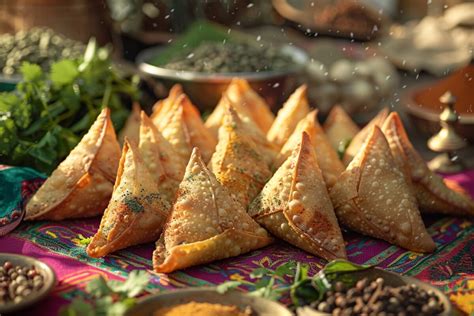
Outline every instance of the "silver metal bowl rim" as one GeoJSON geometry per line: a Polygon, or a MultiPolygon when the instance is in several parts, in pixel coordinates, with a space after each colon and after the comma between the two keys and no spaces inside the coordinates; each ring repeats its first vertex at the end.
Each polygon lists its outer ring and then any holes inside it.
{"type": "Polygon", "coordinates": [[[292,66],[285,70],[279,70],[255,72],[238,72],[216,73],[207,73],[191,71],[180,71],[168,69],[150,64],[148,61],[156,54],[165,49],[165,47],[152,47],[144,50],[137,55],[136,62],[140,70],[147,74],[157,77],[182,81],[209,82],[209,81],[220,82],[226,82],[235,77],[243,78],[251,80],[264,80],[287,75],[297,73],[303,69],[304,65],[309,59],[308,55],[301,49],[292,45],[283,45],[281,48],[281,52],[291,58],[294,62],[292,66]]]}
{"type": "Polygon", "coordinates": [[[22,76],[17,74],[12,76],[6,76],[2,74],[0,74],[0,83],[7,84],[17,84],[21,81],[23,77],[22,76]]]}
{"type": "MultiPolygon", "coordinates": [[[[179,293],[188,293],[191,295],[195,295],[201,292],[215,292],[217,295],[222,293],[218,293],[215,286],[210,286],[208,287],[202,287],[186,288],[171,290],[167,290],[158,292],[147,296],[139,300],[125,315],[129,315],[137,308],[144,304],[148,304],[154,301],[158,297],[166,295],[171,295],[179,293]]],[[[253,296],[251,296],[247,293],[236,290],[230,290],[221,294],[224,295],[231,292],[240,296],[244,296],[250,298],[254,300],[260,300],[268,302],[269,304],[273,304],[283,311],[290,313],[287,315],[293,315],[289,309],[284,305],[280,302],[264,298],[253,296]]]]}
{"type": "Polygon", "coordinates": [[[4,305],[0,305],[0,313],[8,313],[21,310],[38,302],[43,299],[48,295],[49,295],[56,285],[57,279],[56,275],[53,269],[47,264],[33,257],[18,254],[8,253],[0,253],[0,259],[3,261],[9,260],[14,258],[23,262],[22,265],[28,265],[26,266],[34,265],[39,268],[40,271],[48,276],[48,278],[45,278],[45,282],[42,288],[38,291],[34,292],[24,300],[17,304],[13,303],[9,303],[4,305]]]}

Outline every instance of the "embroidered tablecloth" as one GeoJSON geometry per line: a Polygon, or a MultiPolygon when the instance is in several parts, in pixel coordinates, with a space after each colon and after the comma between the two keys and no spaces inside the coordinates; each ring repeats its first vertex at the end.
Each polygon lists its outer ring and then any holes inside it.
{"type": "MultiPolygon", "coordinates": [[[[166,275],[153,273],[151,257],[154,245],[150,244],[133,247],[118,252],[101,259],[88,258],[84,245],[80,243],[79,235],[89,237],[96,232],[100,219],[88,219],[56,222],[24,222],[14,231],[0,238],[0,252],[18,253],[38,258],[51,266],[55,271],[59,281],[52,294],[33,308],[36,315],[56,315],[62,305],[67,304],[72,298],[85,296],[84,287],[90,280],[100,275],[108,279],[124,279],[132,269],[149,270],[151,281],[146,289],[150,293],[167,289],[197,286],[209,286],[228,280],[248,279],[251,271],[260,265],[273,269],[290,260],[296,260],[308,263],[314,274],[326,264],[323,260],[282,242],[236,257],[166,275]]],[[[442,289],[459,308],[469,314],[474,312],[474,223],[472,218],[459,218],[443,216],[424,216],[425,223],[437,246],[436,252],[426,255],[410,252],[382,241],[349,232],[344,232],[349,260],[361,264],[372,264],[394,272],[411,276],[430,283],[442,289]]],[[[16,185],[22,189],[15,195],[10,189],[7,197],[5,172],[20,172],[14,168],[0,168],[0,207],[5,207],[5,203],[20,206],[24,198],[38,187],[42,177],[38,174],[30,174],[16,185]]],[[[464,187],[474,197],[474,170],[446,177],[464,187]]]]}

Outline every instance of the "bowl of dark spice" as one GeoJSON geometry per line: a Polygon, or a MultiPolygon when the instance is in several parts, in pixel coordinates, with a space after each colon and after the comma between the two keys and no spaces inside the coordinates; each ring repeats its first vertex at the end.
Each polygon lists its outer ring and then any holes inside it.
{"type": "Polygon", "coordinates": [[[308,58],[304,51],[292,45],[274,46],[270,43],[263,42],[260,38],[254,38],[235,30],[229,31],[208,23],[202,23],[190,28],[189,32],[171,44],[164,47],[152,47],[141,52],[137,58],[137,63],[140,70],[161,82],[168,88],[177,83],[181,84],[184,90],[195,104],[203,110],[210,110],[217,104],[223,92],[234,77],[246,79],[250,84],[267,102],[272,107],[282,103],[295,86],[297,76],[303,68],[308,58]]]}
{"type": "Polygon", "coordinates": [[[52,63],[63,58],[68,58],[72,59],[81,57],[84,53],[86,47],[83,43],[70,39],[61,34],[56,32],[51,29],[43,27],[34,27],[27,31],[20,31],[15,34],[11,34],[7,33],[0,35],[0,91],[10,91],[14,89],[16,84],[21,80],[20,69],[23,63],[26,62],[37,64],[44,70],[49,69],[52,63]]]}
{"type": "Polygon", "coordinates": [[[322,271],[305,286],[301,287],[295,295],[301,298],[297,312],[297,316],[321,316],[332,315],[336,316],[355,315],[406,316],[414,315],[421,316],[444,316],[453,315],[454,310],[449,300],[439,289],[411,277],[403,276],[374,267],[366,266],[359,266],[349,263],[342,269],[336,272],[332,269],[334,265],[333,261],[328,271],[322,271]]]}
{"type": "Polygon", "coordinates": [[[46,264],[34,258],[16,254],[0,253],[0,314],[18,311],[39,301],[48,295],[54,287],[56,282],[56,278],[52,269],[46,264]]]}

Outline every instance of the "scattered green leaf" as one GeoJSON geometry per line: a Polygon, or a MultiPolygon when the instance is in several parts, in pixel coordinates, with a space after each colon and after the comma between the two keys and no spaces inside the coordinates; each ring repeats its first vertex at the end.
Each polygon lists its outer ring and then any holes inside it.
{"type": "Polygon", "coordinates": [[[74,299],[69,305],[61,309],[60,314],[62,316],[121,316],[136,303],[136,296],[140,295],[149,281],[149,275],[144,271],[135,270],[130,273],[128,278],[123,282],[112,280],[107,281],[101,276],[89,282],[86,287],[86,292],[93,298],[90,300],[85,300],[81,298],[74,299]]]}
{"type": "Polygon", "coordinates": [[[236,288],[242,284],[242,282],[238,281],[228,281],[220,284],[216,287],[216,291],[221,294],[225,293],[228,291],[236,288]]]}

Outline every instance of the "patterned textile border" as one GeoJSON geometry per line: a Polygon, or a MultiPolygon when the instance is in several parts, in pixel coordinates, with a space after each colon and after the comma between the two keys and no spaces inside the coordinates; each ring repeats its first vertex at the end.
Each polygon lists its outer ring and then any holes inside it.
{"type": "MultiPolygon", "coordinates": [[[[72,221],[24,223],[12,233],[0,239],[0,251],[21,253],[39,258],[52,266],[58,275],[59,283],[53,295],[34,309],[42,315],[54,315],[66,301],[78,296],[84,296],[83,287],[93,276],[102,275],[107,278],[118,279],[124,278],[133,269],[148,270],[151,276],[151,281],[147,289],[150,292],[181,287],[214,285],[227,280],[249,279],[249,272],[260,265],[273,269],[290,260],[295,260],[308,263],[311,268],[311,273],[315,273],[323,267],[325,262],[318,258],[282,242],[267,247],[242,256],[184,270],[167,275],[152,273],[151,254],[154,248],[152,244],[132,247],[100,259],[89,258],[86,254],[84,246],[80,244],[78,235],[90,236],[95,233],[99,223],[98,219],[72,221]]],[[[357,263],[374,264],[385,269],[399,273],[413,276],[441,288],[463,311],[470,313],[474,311],[474,222],[470,219],[443,217],[425,217],[425,222],[438,247],[436,253],[423,255],[407,251],[379,240],[364,237],[354,233],[344,232],[349,259],[357,263]]],[[[468,182],[456,181],[468,189],[474,190],[474,172],[469,172],[468,182]]],[[[465,174],[460,174],[461,180],[466,180],[465,174]]]]}

